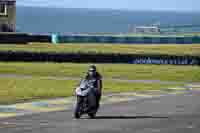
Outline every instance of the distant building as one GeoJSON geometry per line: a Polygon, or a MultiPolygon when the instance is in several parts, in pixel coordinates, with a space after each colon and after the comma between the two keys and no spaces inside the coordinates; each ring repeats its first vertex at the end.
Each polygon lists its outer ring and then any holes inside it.
{"type": "Polygon", "coordinates": [[[0,0],[0,32],[15,32],[16,28],[16,0],[0,0]]]}
{"type": "Polygon", "coordinates": [[[137,33],[160,33],[160,28],[157,26],[137,26],[135,27],[134,28],[134,32],[137,33]]]}

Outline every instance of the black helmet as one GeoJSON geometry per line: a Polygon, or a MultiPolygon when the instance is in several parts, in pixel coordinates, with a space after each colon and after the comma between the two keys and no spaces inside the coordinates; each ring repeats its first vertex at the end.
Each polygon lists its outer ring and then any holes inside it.
{"type": "Polygon", "coordinates": [[[89,71],[96,72],[96,66],[95,65],[91,65],[89,68],[89,71]]]}

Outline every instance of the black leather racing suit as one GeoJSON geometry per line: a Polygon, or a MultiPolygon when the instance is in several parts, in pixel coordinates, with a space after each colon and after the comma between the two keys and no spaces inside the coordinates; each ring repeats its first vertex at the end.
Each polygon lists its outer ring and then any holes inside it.
{"type": "Polygon", "coordinates": [[[92,77],[91,78],[88,74],[86,77],[87,82],[88,81],[90,85],[94,87],[96,89],[95,92],[96,96],[97,100],[96,98],[97,103],[95,104],[97,104],[97,108],[99,108],[100,100],[101,100],[102,90],[102,77],[97,71],[96,74],[92,77]]]}

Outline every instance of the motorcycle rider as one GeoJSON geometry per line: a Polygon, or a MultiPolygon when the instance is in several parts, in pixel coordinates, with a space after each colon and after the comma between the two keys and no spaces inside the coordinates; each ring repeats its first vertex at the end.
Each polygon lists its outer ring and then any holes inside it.
{"type": "Polygon", "coordinates": [[[97,69],[95,65],[91,65],[90,67],[89,65],[89,68],[85,78],[89,83],[91,85],[92,85],[95,90],[96,99],[97,103],[96,102],[97,108],[99,108],[101,96],[102,94],[102,78],[101,74],[97,71],[97,69]]]}

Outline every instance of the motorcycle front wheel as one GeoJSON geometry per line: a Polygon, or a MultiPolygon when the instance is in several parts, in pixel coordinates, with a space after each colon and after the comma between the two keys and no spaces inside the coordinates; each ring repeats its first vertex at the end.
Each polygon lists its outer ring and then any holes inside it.
{"type": "Polygon", "coordinates": [[[80,111],[81,105],[81,101],[80,97],[77,96],[77,102],[75,106],[74,114],[74,118],[77,119],[79,119],[81,116],[81,109],[80,111]]]}

